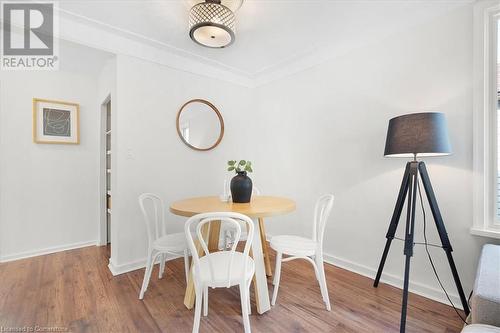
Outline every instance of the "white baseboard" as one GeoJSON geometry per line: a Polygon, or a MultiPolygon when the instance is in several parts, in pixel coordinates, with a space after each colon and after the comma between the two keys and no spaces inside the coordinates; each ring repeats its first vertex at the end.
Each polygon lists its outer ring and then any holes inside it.
{"type": "MultiPolygon", "coordinates": [[[[325,263],[333,265],[361,275],[374,279],[377,270],[374,268],[359,264],[346,259],[340,258],[324,252],[324,259],[325,263]]],[[[439,289],[420,283],[410,281],[409,287],[409,291],[424,297],[449,305],[449,303],[443,291],[439,289]]],[[[117,275],[144,268],[146,264],[146,258],[140,260],[120,265],[115,265],[110,261],[109,266],[108,266],[113,275],[117,275]]],[[[383,273],[381,277],[381,282],[391,285],[402,290],[403,281],[402,277],[391,274],[383,273]]],[[[462,309],[462,307],[459,296],[453,293],[449,293],[449,295],[454,304],[457,308],[462,309]]],[[[181,256],[171,256],[170,254],[167,260],[173,260],[181,256]]],[[[266,239],[269,241],[272,237],[272,235],[266,234],[266,239]]]]}
{"type": "MultiPolygon", "coordinates": [[[[108,267],[112,274],[114,276],[122,274],[136,270],[141,269],[145,267],[147,262],[147,257],[142,259],[127,263],[118,265],[112,262],[112,260],[109,261],[108,267]]],[[[167,254],[167,258],[166,261],[168,261],[183,257],[183,255],[167,254]]],[[[155,264],[159,264],[159,256],[155,263],[155,264]]]]}
{"type": "MultiPolygon", "coordinates": [[[[334,256],[330,254],[324,253],[324,261],[328,263],[364,276],[374,279],[376,275],[377,269],[355,263],[351,261],[334,256]]],[[[443,291],[439,289],[420,283],[410,281],[409,286],[409,291],[419,295],[445,304],[450,305],[443,291]]],[[[403,278],[392,274],[382,273],[380,282],[388,284],[401,289],[403,285],[403,278]]],[[[459,296],[456,294],[448,292],[449,295],[456,308],[463,310],[459,296]]]]}
{"type": "MultiPolygon", "coordinates": [[[[375,278],[377,270],[374,268],[359,264],[346,259],[340,258],[324,252],[324,262],[364,276],[373,279],[375,278]]],[[[419,295],[445,304],[450,305],[445,293],[441,290],[418,282],[412,282],[410,279],[409,287],[409,291],[419,295]]],[[[403,285],[403,278],[392,274],[382,273],[380,282],[388,284],[401,289],[403,285]]],[[[463,309],[459,296],[457,294],[448,292],[449,295],[456,308],[464,310],[463,309]]],[[[266,234],[266,239],[269,241],[272,237],[272,235],[266,234]]]]}
{"type": "Polygon", "coordinates": [[[80,242],[76,243],[57,246],[34,250],[17,253],[12,254],[8,254],[0,257],[0,262],[6,262],[38,256],[45,255],[62,251],[70,250],[84,247],[93,246],[97,244],[97,240],[90,240],[92,241],[80,242]]]}

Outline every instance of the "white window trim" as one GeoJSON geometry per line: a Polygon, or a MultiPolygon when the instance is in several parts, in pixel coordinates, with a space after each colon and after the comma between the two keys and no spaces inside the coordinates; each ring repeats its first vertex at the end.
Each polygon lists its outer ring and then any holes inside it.
{"type": "Polygon", "coordinates": [[[497,89],[496,85],[497,75],[496,69],[497,65],[497,27],[496,22],[500,13],[500,6],[497,0],[479,2],[474,7],[473,71],[473,105],[474,109],[473,124],[473,225],[470,230],[472,234],[494,238],[500,238],[500,225],[497,220],[495,212],[496,205],[497,149],[497,121],[496,117],[497,103],[497,89]]]}

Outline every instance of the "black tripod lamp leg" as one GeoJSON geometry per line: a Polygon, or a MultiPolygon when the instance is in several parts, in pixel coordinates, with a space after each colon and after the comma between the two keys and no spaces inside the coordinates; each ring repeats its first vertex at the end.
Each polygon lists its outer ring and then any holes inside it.
{"type": "Polygon", "coordinates": [[[470,311],[464,291],[454,261],[452,254],[453,250],[449,239],[446,230],[436,199],[424,162],[419,162],[419,171],[421,175],[423,184],[430,207],[442,245],[442,246],[446,253],[449,264],[464,311],[466,315],[469,315],[470,311]]]}
{"type": "Polygon", "coordinates": [[[403,287],[402,306],[400,324],[400,333],[404,333],[406,325],[407,309],[408,298],[409,280],[410,267],[411,257],[410,255],[406,255],[405,265],[404,282],[403,287]]]}
{"type": "Polygon", "coordinates": [[[467,299],[464,293],[458,273],[454,261],[451,251],[446,251],[447,258],[450,266],[455,283],[456,284],[459,295],[464,311],[467,317],[469,315],[470,311],[468,304],[467,299]]]}
{"type": "Polygon", "coordinates": [[[373,285],[374,287],[378,286],[385,263],[390,247],[392,241],[396,232],[398,224],[401,214],[406,197],[408,189],[408,185],[410,176],[410,162],[408,162],[406,166],[398,196],[386,237],[387,239],[383,252],[382,256],[373,285]]]}
{"type": "Polygon", "coordinates": [[[409,185],[409,194],[407,211],[406,226],[405,237],[404,254],[406,258],[405,261],[405,266],[403,290],[400,329],[400,333],[404,333],[406,328],[407,309],[409,289],[409,280],[411,257],[413,256],[414,238],[415,216],[416,194],[418,175],[417,164],[412,163],[410,171],[410,175],[411,179],[409,185]]]}
{"type": "Polygon", "coordinates": [[[379,287],[378,286],[381,276],[385,263],[390,247],[392,240],[392,238],[388,238],[385,245],[382,256],[379,266],[373,286],[375,287],[379,287]]]}

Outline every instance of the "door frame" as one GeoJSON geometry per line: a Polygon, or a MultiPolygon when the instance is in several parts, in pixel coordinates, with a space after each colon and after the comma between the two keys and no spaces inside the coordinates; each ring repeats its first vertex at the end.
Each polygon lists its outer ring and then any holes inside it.
{"type": "MultiPolygon", "coordinates": [[[[111,94],[108,94],[107,96],[101,104],[100,109],[100,138],[99,142],[100,146],[99,153],[99,214],[98,237],[98,246],[106,246],[108,242],[107,227],[107,198],[106,177],[107,179],[106,162],[107,153],[106,144],[106,133],[107,111],[107,104],[111,102],[111,94]]],[[[111,235],[109,235],[110,239],[111,235]]]]}

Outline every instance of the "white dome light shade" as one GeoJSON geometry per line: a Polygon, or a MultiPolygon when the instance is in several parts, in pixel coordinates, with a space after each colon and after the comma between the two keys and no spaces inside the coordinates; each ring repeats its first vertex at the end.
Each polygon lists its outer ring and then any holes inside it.
{"type": "Polygon", "coordinates": [[[215,48],[221,48],[231,44],[234,37],[227,31],[217,26],[201,26],[193,31],[192,38],[198,43],[204,46],[215,48]]]}
{"type": "Polygon", "coordinates": [[[228,8],[214,0],[206,0],[208,1],[196,5],[191,8],[189,17],[190,35],[191,39],[200,45],[213,48],[223,48],[233,43],[235,38],[234,30],[235,24],[235,14],[228,8]]]}

